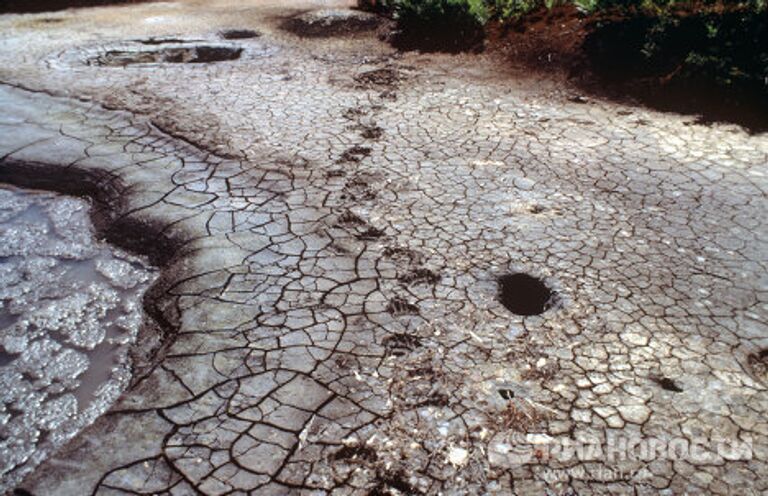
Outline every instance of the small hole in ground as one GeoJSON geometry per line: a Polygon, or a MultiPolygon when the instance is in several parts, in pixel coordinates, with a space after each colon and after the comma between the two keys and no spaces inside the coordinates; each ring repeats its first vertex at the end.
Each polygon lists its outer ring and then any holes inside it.
{"type": "Polygon", "coordinates": [[[505,275],[499,278],[500,293],[499,297],[501,302],[508,310],[517,315],[528,316],[541,314],[552,306],[553,302],[553,292],[540,280],[527,274],[519,273],[505,275]]]}
{"type": "Polygon", "coordinates": [[[507,389],[503,388],[498,390],[499,395],[505,400],[511,400],[515,398],[515,393],[511,389],[507,389]]]}

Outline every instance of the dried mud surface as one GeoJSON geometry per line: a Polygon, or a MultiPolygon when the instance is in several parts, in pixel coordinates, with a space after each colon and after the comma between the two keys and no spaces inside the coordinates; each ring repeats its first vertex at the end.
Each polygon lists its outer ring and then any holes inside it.
{"type": "Polygon", "coordinates": [[[0,16],[0,168],[46,166],[115,178],[122,201],[105,205],[104,225],[125,229],[124,242],[148,249],[158,238],[165,256],[162,282],[150,298],[156,318],[176,330],[114,407],[21,484],[31,494],[543,494],[764,493],[768,488],[767,376],[766,207],[768,140],[729,125],[695,125],[682,117],[597,101],[581,102],[562,84],[501,70],[493,55],[400,54],[371,35],[301,38],[283,30],[279,21],[304,10],[344,8],[344,4],[217,1],[71,11],[57,24],[41,26],[34,16],[0,16]],[[244,49],[239,60],[207,64],[162,63],[109,68],[86,64],[90,57],[142,39],[217,40],[226,29],[252,29],[262,36],[228,41],[244,49]],[[749,456],[715,453],[709,458],[618,459],[602,455],[564,461],[542,447],[555,443],[611,440],[617,437],[642,441],[735,439],[751,445],[749,456]],[[499,277],[520,273],[532,275],[558,298],[538,315],[516,316],[500,302],[499,277]]]}

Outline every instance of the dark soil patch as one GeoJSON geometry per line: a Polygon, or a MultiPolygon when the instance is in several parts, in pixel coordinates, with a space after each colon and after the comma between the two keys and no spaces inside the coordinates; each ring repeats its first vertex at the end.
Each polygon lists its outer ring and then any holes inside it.
{"type": "Polygon", "coordinates": [[[345,119],[352,120],[356,120],[367,115],[368,111],[362,108],[358,107],[354,107],[348,108],[342,114],[345,119]]]}
{"type": "Polygon", "coordinates": [[[362,138],[367,139],[373,140],[377,140],[381,138],[383,134],[383,128],[376,126],[369,126],[361,125],[361,129],[360,134],[362,138]]]}
{"type": "Polygon", "coordinates": [[[747,359],[749,367],[754,376],[765,383],[768,383],[768,349],[764,349],[759,352],[748,355],[747,359]]]}
{"type": "Polygon", "coordinates": [[[261,36],[260,33],[253,30],[245,29],[228,29],[220,32],[220,36],[224,39],[230,40],[253,39],[261,36]]]}
{"type": "Polygon", "coordinates": [[[450,397],[444,392],[435,391],[430,394],[424,399],[416,403],[412,406],[413,408],[432,407],[436,407],[440,408],[448,406],[450,403],[450,397]]]}
{"type": "Polygon", "coordinates": [[[675,392],[682,392],[683,390],[673,379],[666,377],[651,377],[651,379],[663,389],[668,391],[675,392]]]}
{"type": "Polygon", "coordinates": [[[370,155],[372,150],[371,148],[357,145],[355,145],[344,152],[340,157],[339,162],[358,162],[364,158],[370,155]]]}
{"type": "Polygon", "coordinates": [[[0,5],[0,13],[31,13],[64,10],[70,8],[100,6],[126,4],[142,3],[148,0],[32,0],[4,0],[0,5]]]}
{"type": "Polygon", "coordinates": [[[388,473],[378,474],[376,480],[376,485],[368,492],[368,496],[390,496],[393,494],[397,494],[410,496],[424,493],[407,482],[407,477],[404,472],[400,471],[394,473],[388,473]],[[393,493],[393,490],[398,491],[393,493]]]}
{"type": "Polygon", "coordinates": [[[133,40],[136,42],[144,45],[148,45],[152,46],[166,44],[181,44],[190,42],[190,40],[186,40],[178,38],[156,38],[152,37],[152,38],[133,40]]]}
{"type": "Polygon", "coordinates": [[[370,462],[374,462],[378,460],[378,455],[374,450],[366,446],[344,446],[339,450],[332,454],[332,460],[345,460],[358,461],[360,460],[370,462]]]}
{"type": "Polygon", "coordinates": [[[370,241],[381,238],[386,234],[384,230],[373,227],[369,227],[364,231],[356,235],[357,239],[365,241],[370,241]]]}
{"type": "Polygon", "coordinates": [[[362,218],[350,211],[346,211],[340,215],[337,220],[337,225],[348,226],[354,226],[365,225],[366,223],[362,218]]]}
{"type": "Polygon", "coordinates": [[[358,87],[364,88],[381,87],[391,88],[396,87],[403,77],[401,75],[395,68],[387,67],[364,72],[354,77],[358,87]]]}
{"type": "Polygon", "coordinates": [[[517,315],[526,316],[539,315],[543,313],[553,305],[554,300],[554,296],[551,290],[545,285],[543,281],[529,275],[521,273],[516,273],[503,276],[499,278],[499,297],[501,302],[508,310],[517,315]]]}
{"type": "Polygon", "coordinates": [[[421,262],[423,258],[421,254],[413,250],[404,247],[396,246],[388,246],[383,251],[383,256],[404,264],[416,264],[421,262]]]}
{"type": "Polygon", "coordinates": [[[572,6],[559,6],[549,10],[545,9],[536,10],[517,20],[504,23],[493,22],[487,26],[487,47],[503,52],[511,63],[540,72],[564,71],[576,75],[584,68],[585,57],[580,50],[586,35],[587,20],[572,6]]]}
{"type": "Polygon", "coordinates": [[[348,197],[355,201],[368,201],[374,199],[377,195],[375,185],[381,184],[384,178],[379,174],[370,174],[358,173],[345,183],[344,190],[348,197]]]}
{"type": "Polygon", "coordinates": [[[284,30],[300,37],[311,38],[333,37],[360,33],[373,30],[379,27],[382,21],[379,16],[362,12],[336,11],[321,11],[315,12],[309,11],[285,19],[280,26],[284,30]]]}
{"type": "Polygon", "coordinates": [[[455,53],[470,51],[479,53],[483,51],[485,34],[483,27],[472,16],[465,12],[461,2],[448,3],[444,11],[433,11],[429,14],[420,14],[415,11],[403,12],[398,12],[397,29],[389,35],[389,42],[398,50],[409,51],[455,53]]]}
{"type": "Polygon", "coordinates": [[[417,268],[399,276],[398,280],[404,284],[408,285],[424,283],[423,284],[433,285],[440,281],[441,277],[440,275],[426,268],[417,268]]]}
{"type": "Polygon", "coordinates": [[[387,306],[386,310],[391,314],[396,316],[403,315],[419,315],[419,310],[417,306],[413,304],[408,302],[404,298],[396,297],[391,300],[387,306]]]}
{"type": "Polygon", "coordinates": [[[387,350],[387,356],[400,356],[421,346],[421,340],[419,337],[406,334],[394,334],[385,338],[382,343],[387,350]]]}
{"type": "Polygon", "coordinates": [[[123,67],[128,65],[143,64],[172,63],[186,63],[195,64],[237,60],[241,55],[244,49],[231,47],[199,45],[198,46],[161,48],[154,50],[112,50],[96,57],[90,61],[91,65],[115,67],[123,67]]]}

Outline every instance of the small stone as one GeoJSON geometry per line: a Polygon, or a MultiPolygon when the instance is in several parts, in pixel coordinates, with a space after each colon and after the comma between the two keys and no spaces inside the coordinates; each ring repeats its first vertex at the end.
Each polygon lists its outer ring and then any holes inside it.
{"type": "Polygon", "coordinates": [[[651,410],[644,405],[629,405],[627,406],[620,406],[617,408],[622,418],[629,423],[642,424],[646,422],[650,416],[651,410]]]}
{"type": "Polygon", "coordinates": [[[448,460],[450,464],[457,467],[461,467],[465,465],[468,461],[469,453],[466,449],[454,446],[449,449],[448,460]]]}

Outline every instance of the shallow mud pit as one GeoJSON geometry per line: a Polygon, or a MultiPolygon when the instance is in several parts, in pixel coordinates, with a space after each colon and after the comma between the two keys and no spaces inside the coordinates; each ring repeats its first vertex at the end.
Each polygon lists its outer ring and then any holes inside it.
{"type": "MultiPolygon", "coordinates": [[[[202,45],[193,45],[189,46],[171,46],[153,49],[139,50],[110,50],[89,60],[90,65],[110,67],[122,67],[130,65],[167,63],[174,64],[199,64],[238,60],[243,52],[243,48],[226,46],[202,45]]],[[[149,42],[145,41],[141,43],[161,45],[168,43],[161,40],[149,42]]]]}
{"type": "Polygon", "coordinates": [[[144,317],[141,305],[142,295],[154,278],[154,271],[141,260],[96,242],[88,216],[89,204],[83,200],[52,194],[0,186],[0,420],[0,459],[1,491],[8,489],[50,453],[104,412],[127,386],[130,379],[129,347],[135,341],[144,317]]]}
{"type": "Polygon", "coordinates": [[[374,30],[381,25],[382,19],[376,15],[364,12],[344,10],[332,10],[328,9],[306,12],[285,19],[281,24],[282,29],[298,36],[312,38],[319,38],[354,34],[374,30]]]}

